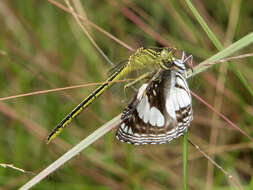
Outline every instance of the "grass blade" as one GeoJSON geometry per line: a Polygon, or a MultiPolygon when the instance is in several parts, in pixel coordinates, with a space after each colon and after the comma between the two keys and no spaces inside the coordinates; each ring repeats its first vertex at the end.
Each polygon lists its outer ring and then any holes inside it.
{"type": "Polygon", "coordinates": [[[217,39],[214,33],[213,33],[204,20],[198,12],[197,10],[191,2],[190,0],[185,0],[186,3],[192,12],[194,16],[195,16],[199,23],[207,34],[210,39],[219,51],[221,51],[223,48],[222,44],[219,42],[218,37],[217,39]]]}
{"type": "MultiPolygon", "coordinates": [[[[208,26],[204,20],[198,12],[197,10],[191,2],[190,0],[185,0],[186,4],[188,5],[194,16],[195,16],[199,23],[207,34],[210,39],[218,50],[221,51],[223,50],[223,46],[222,45],[218,39],[208,26]]],[[[249,85],[247,81],[244,77],[242,73],[236,69],[236,68],[232,63],[228,63],[229,65],[229,67],[236,75],[245,87],[247,89],[251,96],[253,96],[253,91],[249,85]]],[[[244,43],[247,43],[245,40],[244,43]]],[[[249,41],[248,43],[250,43],[249,41]]]]}
{"type": "Polygon", "coordinates": [[[244,48],[251,44],[253,41],[253,33],[250,33],[242,38],[216,54],[204,61],[194,68],[194,73],[190,76],[194,76],[208,69],[214,65],[218,60],[223,59],[244,48]]]}
{"type": "Polygon", "coordinates": [[[83,150],[93,143],[108,132],[117,125],[119,124],[120,118],[121,115],[119,115],[113,119],[105,124],[101,127],[99,128],[90,135],[83,140],[71,149],[58,159],[42,171],[28,182],[20,188],[20,190],[24,190],[29,189],[38,183],[57,169],[72,158],[77,155],[83,150]]]}

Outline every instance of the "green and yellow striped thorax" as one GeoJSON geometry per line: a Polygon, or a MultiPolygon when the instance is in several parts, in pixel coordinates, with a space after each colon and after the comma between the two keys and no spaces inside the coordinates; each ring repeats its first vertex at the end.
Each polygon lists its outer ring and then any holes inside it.
{"type": "Polygon", "coordinates": [[[152,71],[153,70],[157,70],[160,68],[167,70],[171,69],[171,65],[176,57],[175,54],[176,49],[174,48],[144,48],[142,47],[137,49],[135,53],[130,56],[127,63],[122,71],[118,77],[119,78],[128,74],[132,72],[133,71],[139,71],[144,69],[152,71]]]}

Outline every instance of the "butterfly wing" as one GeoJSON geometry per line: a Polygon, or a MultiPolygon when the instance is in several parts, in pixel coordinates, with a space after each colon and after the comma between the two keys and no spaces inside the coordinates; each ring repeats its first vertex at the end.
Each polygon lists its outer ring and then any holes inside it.
{"type": "Polygon", "coordinates": [[[116,137],[121,141],[136,145],[149,144],[160,144],[168,142],[184,134],[192,119],[191,97],[190,92],[184,77],[178,73],[173,71],[163,71],[157,79],[142,85],[137,94],[123,112],[122,117],[122,122],[116,133],[116,137]]]}

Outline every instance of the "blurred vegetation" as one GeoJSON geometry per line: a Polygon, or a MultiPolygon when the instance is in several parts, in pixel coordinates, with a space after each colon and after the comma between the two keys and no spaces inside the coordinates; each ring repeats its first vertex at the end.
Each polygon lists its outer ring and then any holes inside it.
{"type": "MultiPolygon", "coordinates": [[[[81,29],[72,15],[47,1],[20,0],[0,0],[0,98],[69,86],[105,81],[111,67],[98,52],[81,29]]],[[[104,123],[120,113],[128,102],[123,92],[123,82],[109,90],[76,119],[52,144],[46,146],[46,137],[59,121],[96,86],[91,86],[0,101],[0,163],[8,163],[28,171],[38,173],[78,142],[104,123]]],[[[114,136],[115,131],[112,131],[92,145],[81,154],[37,185],[34,189],[135,189],[183,189],[182,148],[183,137],[169,144],[137,147],[118,142],[114,136]]],[[[86,15],[90,21],[132,47],[174,46],[193,55],[196,64],[206,59],[218,51],[197,21],[184,0],[166,0],[151,1],[111,0],[106,1],[96,0],[86,0],[79,5],[79,14],[86,15]]],[[[253,189],[253,143],[246,137],[234,129],[198,100],[193,97],[194,119],[189,131],[189,138],[197,144],[219,164],[238,180],[245,189],[253,189]]],[[[189,81],[190,89],[229,118],[249,135],[253,137],[253,98],[235,73],[225,64],[220,64],[195,77],[189,81]]],[[[193,0],[194,5],[223,46],[225,47],[253,31],[253,7],[251,1],[233,0],[209,1],[193,0]]],[[[215,167],[194,148],[189,146],[189,189],[238,189],[223,173],[215,167]]],[[[131,51],[84,22],[86,28],[97,44],[114,64],[129,58],[131,51]]],[[[7,168],[0,167],[0,190],[16,189],[26,183],[34,175],[7,168]]],[[[249,88],[253,88],[253,58],[246,58],[231,62],[248,82],[249,88]]],[[[252,52],[253,48],[250,46],[236,55],[252,52]]],[[[64,1],[57,1],[65,6],[64,1]]]]}

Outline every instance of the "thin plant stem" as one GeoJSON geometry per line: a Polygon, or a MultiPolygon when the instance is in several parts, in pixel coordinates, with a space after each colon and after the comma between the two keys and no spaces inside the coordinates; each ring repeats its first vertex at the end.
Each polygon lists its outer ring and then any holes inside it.
{"type": "Polygon", "coordinates": [[[187,190],[188,188],[188,129],[184,135],[183,153],[183,166],[184,182],[184,190],[187,190]]]}

